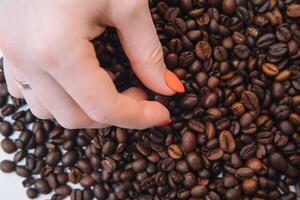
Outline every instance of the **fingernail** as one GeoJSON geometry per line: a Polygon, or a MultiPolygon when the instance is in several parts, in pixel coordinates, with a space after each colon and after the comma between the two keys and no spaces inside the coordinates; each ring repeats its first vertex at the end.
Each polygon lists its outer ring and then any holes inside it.
{"type": "Polygon", "coordinates": [[[171,123],[173,121],[169,118],[167,121],[157,126],[162,127],[163,127],[171,123]]]}
{"type": "Polygon", "coordinates": [[[179,79],[174,73],[167,69],[166,68],[165,75],[165,79],[166,83],[170,89],[176,92],[181,93],[185,92],[185,89],[182,83],[179,79]]]}

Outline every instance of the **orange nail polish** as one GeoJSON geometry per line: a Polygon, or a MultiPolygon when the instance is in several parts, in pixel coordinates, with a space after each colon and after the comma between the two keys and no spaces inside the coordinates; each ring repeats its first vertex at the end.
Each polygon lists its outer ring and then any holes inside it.
{"type": "Polygon", "coordinates": [[[169,119],[167,121],[159,125],[159,127],[163,127],[171,123],[172,121],[173,120],[169,119]]]}
{"type": "Polygon", "coordinates": [[[181,93],[185,92],[185,89],[182,83],[179,79],[174,73],[167,69],[166,68],[165,75],[165,79],[166,83],[170,89],[174,90],[176,92],[181,93]]]}

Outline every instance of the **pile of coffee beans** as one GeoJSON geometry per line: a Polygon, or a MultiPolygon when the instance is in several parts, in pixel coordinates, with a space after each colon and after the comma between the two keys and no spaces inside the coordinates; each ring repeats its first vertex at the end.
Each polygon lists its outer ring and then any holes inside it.
{"type": "MultiPolygon", "coordinates": [[[[47,194],[54,190],[52,200],[58,200],[70,196],[72,200],[109,199],[130,199],[149,200],[154,199],[241,200],[293,200],[300,199],[300,4],[298,0],[149,0],[152,16],[162,45],[167,67],[181,78],[186,88],[186,93],[168,97],[158,95],[148,91],[150,97],[168,107],[172,115],[172,123],[164,127],[157,127],[142,131],[117,128],[74,130],[63,129],[54,121],[36,119],[29,110],[18,111],[25,101],[12,98],[12,103],[7,102],[8,94],[3,74],[0,72],[0,103],[2,116],[10,116],[15,121],[11,124],[3,118],[0,127],[1,134],[6,138],[1,141],[1,146],[6,153],[15,155],[12,161],[6,160],[1,162],[1,170],[6,173],[14,172],[24,178],[23,186],[27,188],[28,198],[33,199],[42,194],[47,194]]],[[[103,36],[94,41],[96,51],[102,65],[112,72],[116,84],[120,91],[132,86],[143,87],[133,73],[114,30],[110,29],[103,36]]]]}

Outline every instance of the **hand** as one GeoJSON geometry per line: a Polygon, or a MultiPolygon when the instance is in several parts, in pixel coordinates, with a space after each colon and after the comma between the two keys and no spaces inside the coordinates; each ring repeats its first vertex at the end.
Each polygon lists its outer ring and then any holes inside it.
{"type": "Polygon", "coordinates": [[[18,98],[25,98],[33,114],[42,119],[55,118],[63,127],[72,129],[77,128],[100,128],[112,125],[134,129],[142,129],[170,122],[170,113],[161,103],[146,100],[147,96],[141,89],[131,88],[122,93],[118,93],[109,75],[99,64],[91,41],[105,31],[106,26],[111,26],[117,29],[123,47],[137,76],[147,87],[156,92],[165,95],[172,95],[176,92],[183,92],[184,88],[182,84],[174,74],[167,70],[163,60],[163,52],[150,14],[147,0],[69,0],[65,1],[57,0],[1,0],[0,5],[0,47],[4,55],[4,69],[9,91],[12,95],[18,98]],[[25,81],[30,85],[30,89],[18,87],[17,81],[25,81]]]}

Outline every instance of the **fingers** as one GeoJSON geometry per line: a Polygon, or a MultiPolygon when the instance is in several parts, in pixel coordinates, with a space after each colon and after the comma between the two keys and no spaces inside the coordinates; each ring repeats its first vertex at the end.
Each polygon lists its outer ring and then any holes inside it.
{"type": "Polygon", "coordinates": [[[66,92],[50,75],[40,70],[38,70],[29,73],[34,74],[34,75],[27,78],[32,86],[32,90],[38,98],[52,114],[61,126],[69,129],[92,128],[103,128],[109,126],[109,125],[101,123],[96,122],[91,119],[87,115],[78,105],[66,92]]]}
{"type": "Polygon", "coordinates": [[[167,109],[157,102],[141,101],[126,95],[118,93],[110,77],[106,71],[99,67],[99,63],[96,57],[95,52],[91,43],[87,41],[83,41],[77,44],[80,46],[74,47],[73,46],[70,60],[65,61],[70,65],[53,70],[49,70],[49,72],[57,81],[72,97],[88,115],[92,119],[98,122],[110,124],[127,128],[132,128],[141,129],[151,127],[168,121],[170,117],[167,109]],[[72,72],[72,76],[70,76],[70,71],[72,72]]]}
{"type": "Polygon", "coordinates": [[[134,10],[134,14],[130,13],[128,16],[121,19],[117,19],[116,25],[117,27],[119,36],[123,47],[129,59],[134,71],[141,81],[150,89],[156,92],[166,95],[172,95],[176,92],[184,92],[184,86],[176,76],[176,75],[171,73],[170,71],[166,72],[166,67],[163,56],[163,51],[153,22],[151,16],[148,6],[147,1],[140,1],[141,6],[137,6],[138,10],[134,10]]]}
{"type": "Polygon", "coordinates": [[[5,58],[4,57],[3,64],[5,77],[7,85],[8,90],[11,95],[17,98],[24,98],[20,90],[17,85],[15,76],[10,66],[9,61],[5,58]]]}
{"type": "MultiPolygon", "coordinates": [[[[31,89],[27,89],[19,88],[16,83],[15,81],[11,83],[8,84],[14,84],[13,87],[13,91],[15,88],[26,101],[32,113],[37,117],[41,119],[49,119],[53,118],[52,114],[46,109],[44,105],[40,102],[31,89]]],[[[20,73],[8,60],[7,58],[6,61],[6,70],[7,70],[10,78],[14,78],[14,80],[25,81],[29,80],[28,79],[24,73],[20,73]],[[16,77],[11,77],[12,75],[16,77]]]]}

